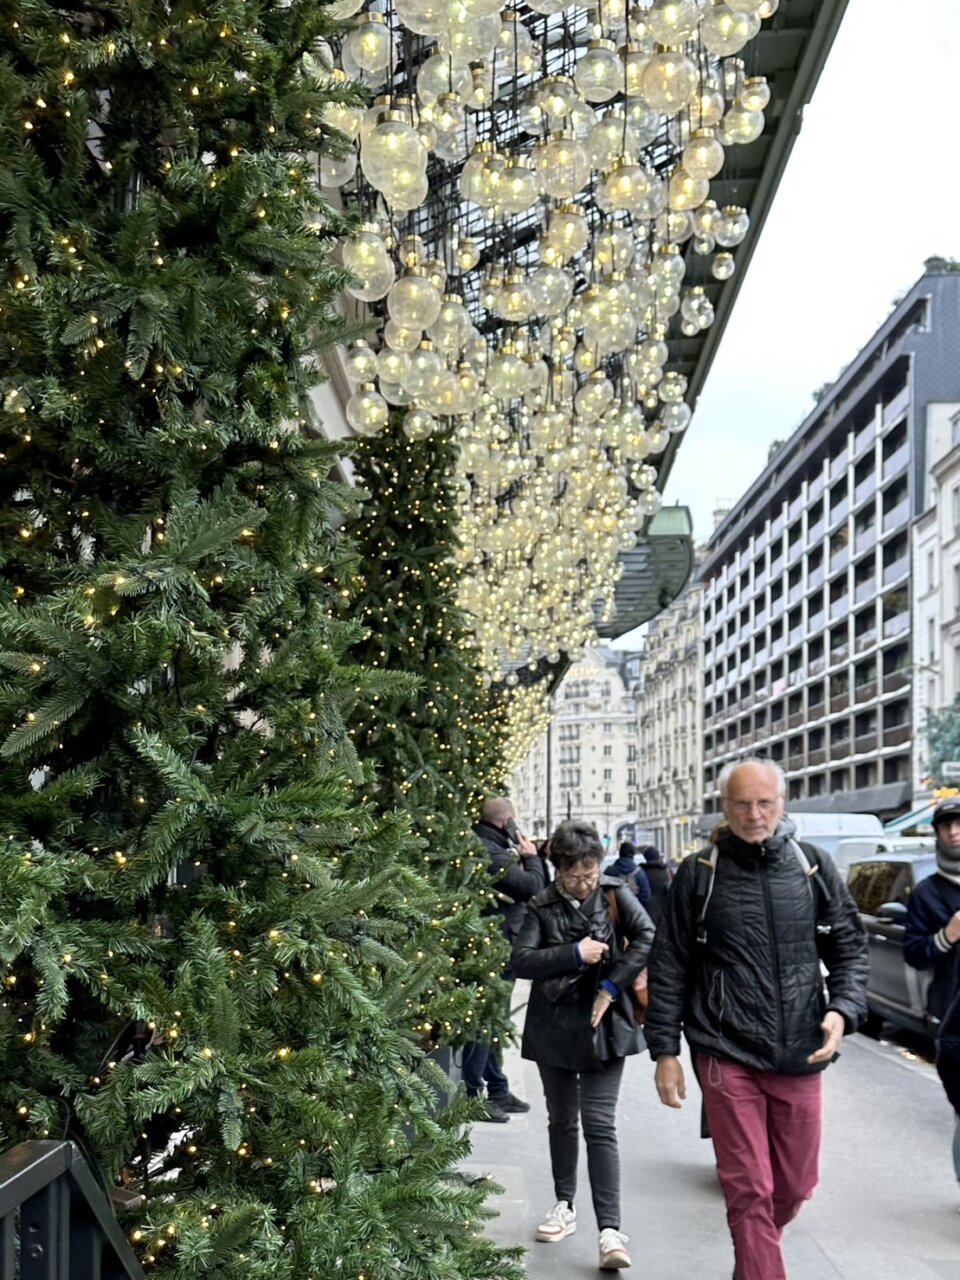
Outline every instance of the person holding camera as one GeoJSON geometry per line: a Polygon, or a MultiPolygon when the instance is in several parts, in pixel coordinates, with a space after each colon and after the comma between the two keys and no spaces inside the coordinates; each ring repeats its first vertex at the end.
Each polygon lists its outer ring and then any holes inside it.
{"type": "MultiPolygon", "coordinates": [[[[546,863],[533,843],[517,829],[514,806],[507,797],[489,797],[484,802],[480,820],[473,828],[474,833],[489,855],[488,871],[493,883],[490,909],[501,916],[504,936],[512,943],[518,933],[525,906],[547,883],[546,863]]],[[[496,1123],[507,1122],[511,1114],[529,1112],[529,1104],[511,1093],[496,1047],[480,1041],[464,1045],[462,1053],[462,1074],[468,1096],[479,1097],[486,1088],[486,1099],[480,1119],[496,1123]]],[[[506,998],[508,1003],[515,975],[508,968],[502,976],[510,985],[506,998]]]]}
{"type": "Polygon", "coordinates": [[[609,1271],[630,1266],[627,1238],[620,1230],[620,1175],[615,1113],[625,1058],[638,1052],[642,1045],[632,1010],[631,986],[645,966],[655,928],[633,892],[618,879],[600,874],[604,851],[594,826],[567,820],[550,837],[549,847],[557,878],[529,902],[513,951],[512,964],[516,976],[533,980],[522,1040],[522,1056],[537,1063],[547,1105],[550,1154],[557,1202],[536,1231],[537,1240],[557,1243],[577,1230],[576,1199],[580,1120],[587,1145],[588,1171],[599,1235],[599,1268],[609,1271]]]}

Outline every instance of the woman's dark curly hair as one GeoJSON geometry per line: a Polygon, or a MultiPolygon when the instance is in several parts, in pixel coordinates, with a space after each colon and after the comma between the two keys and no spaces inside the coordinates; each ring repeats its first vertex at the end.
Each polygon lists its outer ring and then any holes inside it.
{"type": "Polygon", "coordinates": [[[604,850],[595,827],[589,823],[573,820],[562,822],[549,838],[550,859],[558,872],[563,872],[583,862],[600,864],[603,860],[604,850]]]}

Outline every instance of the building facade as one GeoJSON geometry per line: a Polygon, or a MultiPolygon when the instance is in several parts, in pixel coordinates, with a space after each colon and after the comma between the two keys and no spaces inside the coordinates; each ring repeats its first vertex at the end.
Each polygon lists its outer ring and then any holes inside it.
{"type": "Polygon", "coordinates": [[[623,826],[634,821],[637,783],[636,704],[624,681],[631,655],[604,649],[590,649],[570,668],[552,696],[552,725],[541,735],[508,783],[521,827],[535,838],[542,838],[562,819],[573,817],[593,823],[609,848],[623,826]]]}
{"type": "Polygon", "coordinates": [[[960,401],[960,274],[941,260],[930,260],[925,272],[716,530],[704,564],[704,797],[708,810],[718,809],[717,777],[724,763],[754,752],[779,762],[788,774],[789,801],[795,809],[874,812],[885,818],[903,812],[924,788],[917,774],[916,587],[912,582],[913,524],[925,507],[932,421],[960,401]]]}
{"type": "Polygon", "coordinates": [[[670,859],[678,860],[695,847],[695,823],[702,809],[703,738],[702,687],[702,585],[695,581],[675,603],[649,625],[643,652],[643,681],[636,694],[638,721],[638,762],[637,827],[670,859]]]}

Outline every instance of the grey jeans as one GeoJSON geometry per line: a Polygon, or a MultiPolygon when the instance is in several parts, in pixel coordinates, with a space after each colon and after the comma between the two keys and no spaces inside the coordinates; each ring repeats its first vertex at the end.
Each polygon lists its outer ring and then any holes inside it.
{"type": "Polygon", "coordinates": [[[620,1171],[616,1129],[616,1109],[624,1063],[623,1058],[607,1061],[601,1070],[582,1072],[538,1065],[547,1106],[549,1143],[556,1198],[574,1204],[576,1192],[579,1145],[579,1123],[581,1119],[587,1148],[588,1172],[598,1230],[620,1227],[620,1171]]]}

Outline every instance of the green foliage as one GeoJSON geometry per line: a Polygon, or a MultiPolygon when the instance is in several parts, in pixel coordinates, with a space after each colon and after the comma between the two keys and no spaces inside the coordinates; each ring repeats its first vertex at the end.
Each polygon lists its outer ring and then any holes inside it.
{"type": "Polygon", "coordinates": [[[927,756],[925,768],[934,785],[955,785],[955,779],[947,780],[942,777],[942,766],[945,761],[960,761],[960,699],[951,706],[940,710],[927,709],[925,732],[927,743],[927,756]]]}
{"type": "Polygon", "coordinates": [[[356,665],[360,625],[339,615],[356,556],[329,518],[354,497],[332,479],[337,457],[312,429],[311,392],[320,379],[319,352],[346,332],[335,305],[345,279],[329,257],[343,223],[322,201],[309,151],[339,145],[320,123],[327,103],[357,97],[303,72],[303,58],[331,28],[316,0],[90,4],[77,10],[26,0],[7,7],[0,53],[0,350],[0,918],[0,1141],[65,1134],[81,1144],[107,1176],[141,1189],[146,1207],[129,1228],[147,1264],[170,1276],[482,1280],[517,1276],[517,1264],[478,1235],[489,1186],[454,1173],[464,1149],[462,1104],[436,1115],[436,1080],[420,1053],[415,1011],[453,964],[437,940],[435,891],[415,869],[420,852],[407,820],[366,804],[368,772],[347,729],[358,708],[411,696],[411,676],[356,665]]]}
{"type": "Polygon", "coordinates": [[[371,496],[351,528],[365,568],[356,601],[368,633],[365,642],[353,651],[364,666],[408,673],[422,682],[422,692],[413,699],[400,689],[373,705],[356,704],[354,740],[363,757],[376,763],[375,803],[382,810],[400,809],[408,813],[423,846],[417,861],[428,868],[439,891],[435,911],[443,947],[455,961],[452,979],[427,989],[420,1012],[424,1032],[447,1043],[502,1035],[506,1032],[504,988],[497,975],[507,957],[498,914],[490,914],[496,893],[471,833],[483,796],[501,789],[503,745],[489,694],[480,681],[467,624],[456,603],[456,505],[454,497],[455,444],[446,436],[409,441],[395,419],[383,434],[357,443],[355,459],[359,480],[371,496]]]}

